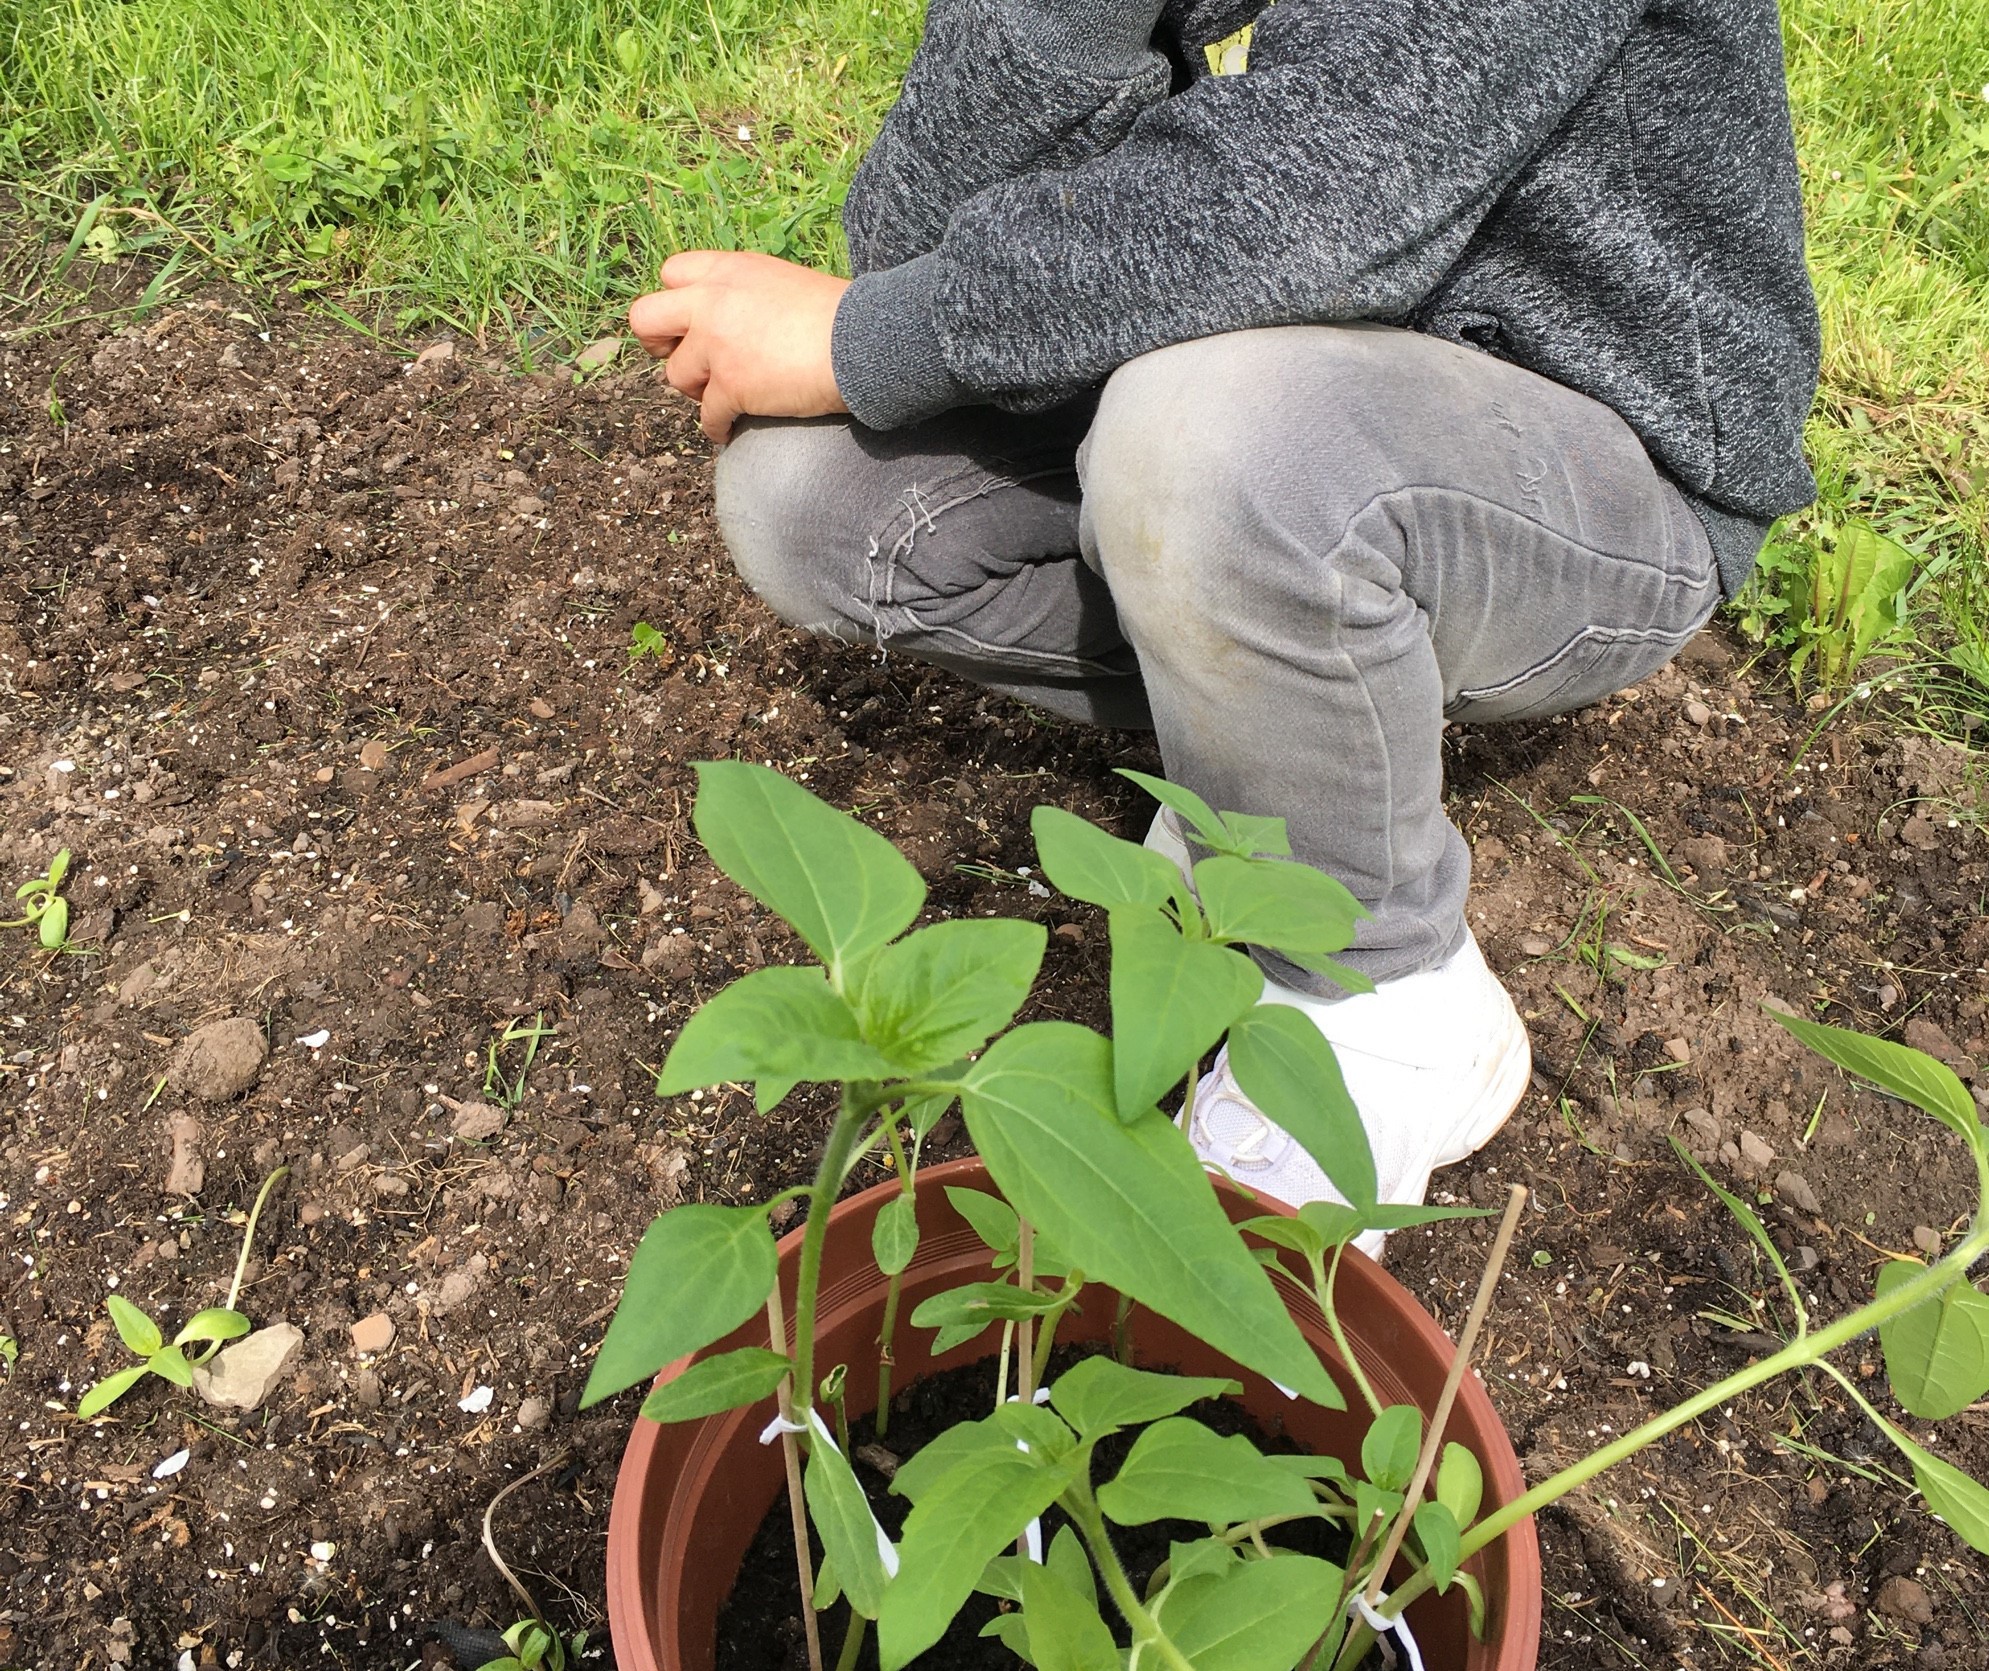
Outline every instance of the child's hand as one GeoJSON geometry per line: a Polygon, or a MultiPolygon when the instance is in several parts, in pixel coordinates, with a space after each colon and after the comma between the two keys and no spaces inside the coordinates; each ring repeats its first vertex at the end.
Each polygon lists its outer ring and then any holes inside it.
{"type": "Polygon", "coordinates": [[[663,290],[639,298],[630,309],[631,328],[650,354],[666,359],[670,384],[701,404],[701,427],[722,444],[740,415],[811,417],[846,411],[831,364],[831,328],[846,280],[763,254],[689,250],[674,256],[662,268],[663,290]]]}

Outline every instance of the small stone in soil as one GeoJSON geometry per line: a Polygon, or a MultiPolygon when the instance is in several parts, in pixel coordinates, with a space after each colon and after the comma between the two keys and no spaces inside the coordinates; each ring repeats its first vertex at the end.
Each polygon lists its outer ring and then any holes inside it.
{"type": "Polygon", "coordinates": [[[1748,1166],[1757,1170],[1764,1170],[1773,1163],[1776,1157],[1775,1150],[1757,1134],[1751,1131],[1743,1131],[1740,1136],[1739,1147],[1741,1156],[1748,1166]]]}
{"type": "Polygon", "coordinates": [[[529,1396],[522,1401],[517,1412],[517,1424],[526,1431],[534,1431],[544,1428],[550,1420],[551,1408],[546,1400],[537,1396],[529,1396]]]}
{"type": "Polygon", "coordinates": [[[509,1118],[503,1109],[484,1102],[465,1102],[457,1105],[451,1121],[451,1129],[455,1137],[463,1141],[486,1141],[502,1132],[509,1118]]]}
{"type": "Polygon", "coordinates": [[[247,1411],[261,1407],[301,1350],[304,1338],[302,1330],[284,1322],[255,1331],[223,1349],[210,1364],[194,1369],[194,1391],[210,1405],[247,1411]]]}
{"type": "Polygon", "coordinates": [[[1924,1586],[1904,1575],[1895,1575],[1881,1586],[1875,1599],[1877,1610],[1894,1618],[1923,1626],[1933,1623],[1934,1611],[1931,1596],[1924,1586]]]}
{"type": "Polygon", "coordinates": [[[361,1354],[374,1355],[387,1351],[393,1344],[397,1331],[394,1321],[383,1312],[376,1312],[351,1324],[349,1332],[353,1349],[361,1354]]]}
{"type": "Polygon", "coordinates": [[[1784,1170],[1778,1174],[1775,1182],[1776,1192],[1786,1201],[1800,1211],[1813,1217],[1820,1216],[1822,1209],[1819,1201],[1811,1185],[1801,1173],[1791,1170],[1784,1170]]]}
{"type": "Polygon", "coordinates": [[[1912,1239],[1917,1249],[1929,1260],[1936,1260],[1941,1257],[1943,1241],[1939,1232],[1926,1225],[1920,1225],[1913,1228],[1912,1239]]]}

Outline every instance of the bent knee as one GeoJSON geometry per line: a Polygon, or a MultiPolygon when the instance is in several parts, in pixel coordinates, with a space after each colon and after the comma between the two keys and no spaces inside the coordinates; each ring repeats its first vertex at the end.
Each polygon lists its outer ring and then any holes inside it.
{"type": "Polygon", "coordinates": [[[808,630],[849,637],[851,556],[860,562],[864,544],[862,529],[839,525],[837,484],[849,481],[853,444],[846,419],[760,421],[744,419],[717,458],[714,475],[715,512],[723,538],[740,577],[783,621],[808,630]]]}

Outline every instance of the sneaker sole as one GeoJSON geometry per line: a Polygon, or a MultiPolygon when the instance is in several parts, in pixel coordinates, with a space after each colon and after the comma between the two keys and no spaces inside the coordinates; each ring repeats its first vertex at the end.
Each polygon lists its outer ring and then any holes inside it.
{"type": "Polygon", "coordinates": [[[1462,1162],[1490,1143],[1518,1108],[1531,1077],[1532,1063],[1530,1040],[1515,1010],[1512,1016],[1512,1026],[1486,1087],[1469,1119],[1435,1165],[1440,1168],[1462,1162]]]}

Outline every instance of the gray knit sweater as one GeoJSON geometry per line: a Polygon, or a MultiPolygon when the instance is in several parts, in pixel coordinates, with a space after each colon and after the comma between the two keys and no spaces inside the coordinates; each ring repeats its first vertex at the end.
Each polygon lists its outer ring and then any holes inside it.
{"type": "Polygon", "coordinates": [[[1195,49],[1247,22],[1257,6],[1241,0],[931,0],[925,38],[844,208],[856,278],[837,312],[832,351],[839,389],[859,422],[890,429],[965,403],[1041,409],[1097,384],[1124,361],[1163,345],[1253,326],[1362,319],[1396,322],[1497,354],[1604,402],[1623,416],[1706,521],[1730,592],[1750,569],[1769,519],[1809,502],[1815,489],[1799,445],[1819,362],[1818,318],[1803,262],[1801,212],[1775,0],[1280,0],[1257,16],[1246,74],[1210,77],[1195,49]]]}

